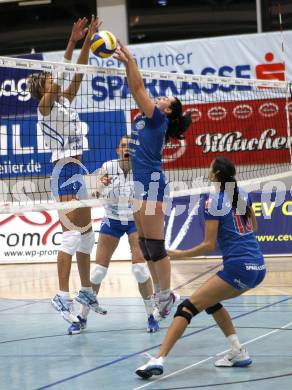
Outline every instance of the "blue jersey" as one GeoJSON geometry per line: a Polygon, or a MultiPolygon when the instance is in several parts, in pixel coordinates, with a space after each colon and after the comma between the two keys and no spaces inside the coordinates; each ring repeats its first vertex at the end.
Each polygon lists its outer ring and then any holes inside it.
{"type": "Polygon", "coordinates": [[[129,151],[131,159],[133,174],[140,173],[142,174],[162,171],[162,152],[164,144],[165,135],[168,124],[167,116],[156,107],[155,107],[152,118],[148,118],[144,115],[138,115],[134,120],[131,133],[131,139],[129,143],[129,151]]]}
{"type": "MultiPolygon", "coordinates": [[[[204,215],[206,220],[219,220],[217,241],[220,248],[221,249],[224,262],[234,260],[240,259],[249,261],[250,260],[260,261],[263,257],[262,253],[253,230],[251,221],[244,222],[243,216],[234,212],[231,208],[230,202],[226,194],[225,198],[223,192],[218,192],[220,193],[210,194],[210,195],[205,203],[204,215]]],[[[240,191],[241,197],[245,199],[248,206],[251,206],[251,202],[248,196],[240,191]]]]}

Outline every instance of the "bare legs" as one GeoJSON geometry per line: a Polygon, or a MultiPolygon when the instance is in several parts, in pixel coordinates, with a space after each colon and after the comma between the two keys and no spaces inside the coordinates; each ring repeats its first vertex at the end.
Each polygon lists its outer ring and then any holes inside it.
{"type": "MultiPolygon", "coordinates": [[[[81,231],[81,235],[87,233],[92,230],[91,223],[91,209],[86,207],[87,208],[80,208],[73,210],[66,214],[59,212],[59,215],[62,227],[63,232],[73,231],[81,231]],[[85,226],[87,230],[83,231],[85,226]]],[[[71,267],[72,259],[72,255],[63,251],[59,251],[57,258],[57,264],[59,284],[59,290],[65,292],[69,292],[69,282],[71,267]]],[[[76,257],[77,255],[78,268],[82,287],[91,287],[90,280],[90,255],[81,252],[77,252],[76,257]]],[[[66,196],[66,200],[68,200],[68,196],[66,196]]]]}
{"type": "MultiPolygon", "coordinates": [[[[202,311],[208,307],[212,306],[221,301],[241,295],[245,291],[239,291],[228,284],[215,274],[201,286],[197,291],[193,293],[189,300],[196,307],[198,311],[202,311]]],[[[163,357],[167,356],[169,352],[177,341],[183,334],[188,324],[187,320],[182,317],[175,317],[163,341],[158,357],[163,357]]],[[[221,324],[227,333],[231,332],[232,328],[229,326],[225,328],[223,322],[229,319],[225,318],[221,318],[221,324]]],[[[184,310],[191,313],[186,307],[184,310]]],[[[217,314],[217,320],[219,314],[217,314]]]]}
{"type": "MultiPolygon", "coordinates": [[[[164,218],[163,203],[154,201],[143,201],[139,203],[136,203],[134,209],[137,210],[134,214],[135,221],[137,228],[139,236],[148,239],[164,240],[164,218]]],[[[156,278],[161,290],[169,290],[170,288],[171,269],[170,260],[168,256],[156,262],[152,262],[151,266],[154,272],[156,278]]]]}

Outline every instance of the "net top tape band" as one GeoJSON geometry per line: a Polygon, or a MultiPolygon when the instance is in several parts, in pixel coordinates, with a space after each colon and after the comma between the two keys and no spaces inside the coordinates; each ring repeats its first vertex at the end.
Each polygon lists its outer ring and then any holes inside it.
{"type": "MultiPolygon", "coordinates": [[[[190,83],[194,82],[202,84],[218,84],[239,85],[248,86],[256,88],[273,88],[277,89],[288,90],[290,83],[286,81],[268,80],[251,79],[214,76],[200,75],[194,75],[181,73],[177,73],[154,71],[145,71],[141,70],[140,73],[144,79],[151,78],[151,79],[170,80],[190,83]]],[[[8,57],[0,57],[0,67],[18,68],[36,70],[48,72],[66,72],[81,73],[91,75],[117,76],[126,77],[126,72],[124,69],[116,68],[108,68],[89,65],[70,64],[66,63],[23,59],[8,57]]]]}

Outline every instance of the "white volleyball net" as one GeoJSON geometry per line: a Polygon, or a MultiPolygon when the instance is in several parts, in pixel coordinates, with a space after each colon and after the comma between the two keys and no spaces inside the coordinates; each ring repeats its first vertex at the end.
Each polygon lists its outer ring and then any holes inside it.
{"type": "MultiPolygon", "coordinates": [[[[117,158],[116,150],[122,136],[131,133],[131,122],[138,110],[134,100],[131,96],[123,69],[101,68],[91,66],[56,63],[15,58],[0,57],[0,175],[1,179],[0,192],[0,213],[67,208],[100,204],[100,200],[93,196],[98,185],[99,175],[97,173],[105,162],[117,158]],[[67,75],[63,88],[65,89],[73,79],[75,73],[83,73],[83,81],[72,106],[79,115],[84,141],[81,161],[89,198],[85,200],[75,200],[68,203],[56,201],[52,196],[50,180],[54,166],[51,161],[52,151],[46,140],[43,130],[38,124],[37,112],[38,102],[32,98],[27,86],[27,79],[30,74],[44,71],[53,73],[66,71],[67,75]]],[[[192,124],[181,141],[171,141],[165,145],[163,154],[164,168],[174,192],[180,194],[186,193],[205,185],[209,165],[216,156],[224,155],[231,159],[237,167],[239,180],[257,182],[289,176],[291,169],[291,143],[290,120],[292,113],[290,87],[289,82],[229,78],[191,75],[187,74],[142,71],[146,88],[152,98],[162,95],[175,95],[182,101],[185,112],[190,112],[192,116],[192,124]]]]}

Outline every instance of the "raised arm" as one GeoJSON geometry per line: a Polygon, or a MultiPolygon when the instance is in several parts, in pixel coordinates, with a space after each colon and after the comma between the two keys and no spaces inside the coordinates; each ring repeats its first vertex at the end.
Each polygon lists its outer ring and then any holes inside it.
{"type": "MultiPolygon", "coordinates": [[[[57,73],[52,79],[46,76],[45,85],[45,92],[42,97],[40,101],[39,106],[40,113],[44,116],[49,115],[53,106],[54,102],[58,100],[60,92],[60,88],[63,82],[64,73],[57,73]]],[[[64,62],[70,62],[72,58],[73,51],[75,47],[77,41],[83,38],[86,33],[88,29],[85,27],[88,22],[86,18],[81,18],[83,19],[78,19],[78,21],[74,23],[64,56],[64,62]]]]}
{"type": "Polygon", "coordinates": [[[44,76],[45,78],[44,85],[45,83],[45,91],[42,96],[39,103],[38,108],[40,112],[43,116],[48,116],[50,113],[54,104],[54,102],[58,100],[58,99],[60,88],[56,83],[52,82],[51,81],[51,76],[44,76]],[[46,87],[47,85],[48,83],[48,87],[46,87]]]}
{"type": "MultiPolygon", "coordinates": [[[[72,57],[73,50],[78,40],[85,38],[84,42],[81,49],[77,62],[77,64],[87,64],[89,56],[91,36],[96,32],[102,23],[102,22],[99,18],[92,15],[90,24],[88,28],[85,28],[88,19],[84,18],[75,23],[74,23],[72,31],[65,54],[64,58],[70,61],[72,57]],[[70,41],[72,42],[70,45],[70,41]],[[73,48],[72,50],[71,45],[73,48]]],[[[67,89],[64,91],[63,96],[67,98],[70,102],[74,99],[78,92],[81,83],[83,78],[83,74],[75,74],[72,79],[67,89]]]]}
{"type": "Polygon", "coordinates": [[[215,250],[216,248],[216,242],[217,238],[219,221],[217,220],[207,220],[205,224],[205,237],[203,242],[196,246],[190,249],[186,250],[180,250],[168,251],[169,256],[173,259],[184,258],[190,258],[204,255],[215,250]]]}
{"type": "Polygon", "coordinates": [[[124,63],[126,69],[128,84],[132,94],[139,108],[148,118],[152,118],[153,113],[155,106],[153,100],[151,100],[146,90],[144,85],[143,80],[139,71],[135,60],[133,56],[125,45],[120,41],[118,41],[120,47],[117,49],[114,57],[120,61],[124,63]]]}

